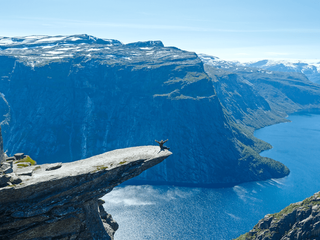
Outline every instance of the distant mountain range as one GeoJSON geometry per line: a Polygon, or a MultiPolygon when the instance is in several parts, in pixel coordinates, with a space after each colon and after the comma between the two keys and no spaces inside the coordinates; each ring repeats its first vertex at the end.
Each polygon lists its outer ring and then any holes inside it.
{"type": "Polygon", "coordinates": [[[320,86],[309,81],[303,73],[273,72],[254,67],[242,66],[207,56],[202,56],[173,47],[166,47],[159,41],[152,41],[124,44],[116,40],[102,39],[87,35],[74,35],[70,36],[33,36],[14,38],[0,38],[0,112],[4,143],[4,147],[9,155],[19,152],[24,152],[32,156],[38,163],[55,162],[65,162],[89,157],[109,150],[134,146],[156,144],[154,140],[169,139],[167,144],[173,152],[172,156],[166,161],[135,178],[134,183],[171,184],[194,186],[230,186],[243,182],[261,180],[288,175],[289,171],[282,163],[258,155],[258,153],[272,146],[252,136],[253,130],[268,125],[284,121],[287,114],[299,110],[320,107],[320,86]]]}
{"type": "Polygon", "coordinates": [[[229,61],[221,60],[220,58],[207,55],[203,54],[198,54],[204,62],[209,63],[220,68],[228,69],[239,68],[243,69],[248,68],[257,68],[263,70],[268,70],[268,73],[275,71],[278,72],[292,72],[301,73],[307,76],[309,80],[316,83],[320,83],[320,62],[314,61],[304,61],[294,60],[290,61],[286,60],[265,60],[255,61],[244,63],[236,61],[229,61]]]}

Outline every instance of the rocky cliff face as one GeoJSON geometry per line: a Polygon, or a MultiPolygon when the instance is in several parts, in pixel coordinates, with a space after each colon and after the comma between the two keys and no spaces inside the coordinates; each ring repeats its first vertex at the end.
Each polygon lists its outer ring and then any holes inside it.
{"type": "Polygon", "coordinates": [[[0,105],[5,142],[4,148],[8,150],[8,155],[18,152],[25,152],[31,155],[41,163],[64,162],[85,158],[110,150],[132,146],[154,144],[154,140],[169,139],[168,144],[176,153],[171,162],[165,162],[154,168],[141,174],[135,183],[151,183],[219,186],[232,185],[242,182],[267,179],[271,177],[281,177],[288,174],[289,170],[278,162],[259,156],[256,151],[260,151],[271,146],[241,131],[230,119],[221,105],[213,86],[211,78],[205,72],[201,61],[195,53],[183,51],[173,47],[164,47],[162,43],[155,41],[134,43],[125,45],[115,40],[104,40],[85,35],[55,37],[35,36],[5,39],[7,43],[0,46],[0,85],[2,101],[0,105]]]}
{"type": "Polygon", "coordinates": [[[114,187],[127,180],[138,175],[145,170],[161,162],[172,154],[167,150],[160,151],[159,147],[151,146],[146,146],[115,150],[86,159],[69,163],[62,163],[35,165],[32,161],[22,160],[9,162],[12,168],[0,173],[0,240],[54,239],[81,239],[85,240],[96,239],[113,239],[114,232],[118,229],[117,223],[112,219],[111,215],[107,214],[102,205],[103,201],[98,199],[110,192],[114,187]]]}
{"type": "Polygon", "coordinates": [[[305,199],[304,201],[292,204],[287,207],[278,213],[266,215],[263,219],[259,221],[257,225],[249,232],[236,239],[243,240],[255,239],[264,240],[285,240],[294,239],[298,240],[311,239],[316,240],[320,239],[320,191],[309,198],[305,199]]]}

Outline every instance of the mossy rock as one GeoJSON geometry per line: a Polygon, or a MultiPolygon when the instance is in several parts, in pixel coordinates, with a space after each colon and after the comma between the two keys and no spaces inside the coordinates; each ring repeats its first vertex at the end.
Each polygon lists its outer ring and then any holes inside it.
{"type": "Polygon", "coordinates": [[[31,165],[35,165],[38,163],[32,159],[31,158],[30,156],[26,156],[26,157],[22,159],[17,161],[17,163],[27,163],[27,162],[31,164],[31,165]]]}
{"type": "Polygon", "coordinates": [[[96,167],[98,168],[97,169],[98,171],[107,169],[108,167],[109,166],[100,165],[96,167]]]}
{"type": "Polygon", "coordinates": [[[17,166],[19,168],[28,167],[31,165],[24,163],[18,163],[17,166]]]}

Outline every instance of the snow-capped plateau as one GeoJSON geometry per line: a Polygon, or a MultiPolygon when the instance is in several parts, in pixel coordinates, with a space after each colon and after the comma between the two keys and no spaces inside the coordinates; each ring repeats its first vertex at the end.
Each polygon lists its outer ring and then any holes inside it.
{"type": "Polygon", "coordinates": [[[124,44],[117,40],[109,39],[103,39],[84,34],[80,35],[62,36],[41,36],[43,35],[20,37],[0,37],[0,56],[11,56],[18,59],[25,64],[32,67],[36,67],[53,62],[62,61],[68,61],[69,58],[84,57],[90,59],[110,60],[111,59],[115,62],[123,61],[123,58],[137,62],[144,61],[144,57],[147,55],[154,55],[156,60],[160,57],[165,58],[172,55],[171,52],[176,50],[173,48],[168,48],[154,49],[158,47],[163,47],[162,41],[135,42],[137,43],[124,44]]]}

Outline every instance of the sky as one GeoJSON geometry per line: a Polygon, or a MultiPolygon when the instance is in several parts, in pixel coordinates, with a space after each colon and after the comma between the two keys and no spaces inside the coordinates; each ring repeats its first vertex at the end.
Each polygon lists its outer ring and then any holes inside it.
{"type": "Polygon", "coordinates": [[[165,46],[174,46],[184,50],[216,56],[222,59],[245,61],[264,59],[292,59],[320,61],[320,0],[314,0],[209,0],[164,0],[158,1],[144,0],[29,0],[0,0],[0,36],[5,37],[36,35],[60,35],[87,34],[102,38],[116,39],[124,43],[153,40],[161,40],[165,46]]]}

